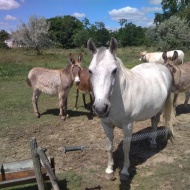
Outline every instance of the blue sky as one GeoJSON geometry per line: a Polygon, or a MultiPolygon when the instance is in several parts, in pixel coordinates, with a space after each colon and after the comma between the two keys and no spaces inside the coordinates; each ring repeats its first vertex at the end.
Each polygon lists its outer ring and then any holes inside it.
{"type": "Polygon", "coordinates": [[[95,22],[103,22],[107,29],[116,29],[120,27],[119,22],[118,24],[119,19],[126,19],[134,24],[138,26],[147,27],[153,22],[154,18],[154,13],[162,13],[161,0],[0,0],[0,30],[4,29],[7,31],[16,30],[17,26],[21,24],[21,21],[27,24],[29,16],[35,15],[40,17],[51,18],[57,16],[71,15],[76,17],[82,21],[85,17],[89,20],[91,24],[95,24],[95,22]]]}

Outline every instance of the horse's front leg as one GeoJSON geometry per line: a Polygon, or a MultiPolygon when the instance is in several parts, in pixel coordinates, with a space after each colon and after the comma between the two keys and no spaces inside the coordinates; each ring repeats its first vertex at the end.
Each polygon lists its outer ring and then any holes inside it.
{"type": "Polygon", "coordinates": [[[107,139],[107,143],[108,159],[108,165],[105,171],[105,178],[108,180],[114,180],[115,178],[113,172],[114,172],[113,169],[113,163],[114,165],[113,156],[113,134],[114,126],[108,126],[106,123],[105,125],[102,121],[102,125],[104,129],[107,139]]]}
{"type": "Polygon", "coordinates": [[[128,167],[129,169],[130,164],[129,155],[131,140],[132,137],[133,123],[129,123],[129,124],[124,126],[123,129],[124,138],[123,141],[123,145],[124,159],[124,163],[123,168],[120,175],[120,179],[123,180],[128,180],[129,176],[128,167]]]}

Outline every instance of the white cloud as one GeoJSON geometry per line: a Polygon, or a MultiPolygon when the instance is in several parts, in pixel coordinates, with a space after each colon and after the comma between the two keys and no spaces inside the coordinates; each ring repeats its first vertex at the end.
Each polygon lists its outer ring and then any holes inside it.
{"type": "Polygon", "coordinates": [[[162,10],[162,8],[160,7],[143,7],[141,10],[146,13],[149,12],[158,12],[162,10]]]}
{"type": "Polygon", "coordinates": [[[158,5],[161,4],[162,0],[149,0],[149,3],[152,4],[158,5]]]}
{"type": "Polygon", "coordinates": [[[75,16],[77,18],[84,18],[86,15],[83,13],[74,13],[73,16],[75,16]]]}
{"type": "Polygon", "coordinates": [[[21,5],[19,3],[14,0],[0,0],[0,10],[6,10],[15,9],[19,7],[21,5]]]}
{"type": "Polygon", "coordinates": [[[0,22],[0,27],[8,26],[8,23],[2,22],[0,22]]]}
{"type": "Polygon", "coordinates": [[[119,21],[119,19],[127,19],[128,22],[131,22],[135,20],[145,19],[145,13],[141,11],[140,12],[137,8],[127,7],[123,7],[125,8],[117,9],[118,10],[114,9],[110,11],[109,12],[110,16],[111,14],[112,20],[119,21]]]}
{"type": "Polygon", "coordinates": [[[112,20],[119,22],[120,19],[127,19],[128,24],[130,22],[131,22],[137,25],[144,26],[148,26],[148,23],[153,22],[154,19],[152,18],[148,18],[148,13],[154,12],[158,12],[162,10],[160,7],[144,7],[140,9],[135,8],[127,6],[128,7],[126,7],[119,9],[114,9],[108,12],[111,17],[112,20]]]}
{"type": "Polygon", "coordinates": [[[17,20],[17,18],[10,15],[7,15],[3,18],[6,20],[17,20]]]}

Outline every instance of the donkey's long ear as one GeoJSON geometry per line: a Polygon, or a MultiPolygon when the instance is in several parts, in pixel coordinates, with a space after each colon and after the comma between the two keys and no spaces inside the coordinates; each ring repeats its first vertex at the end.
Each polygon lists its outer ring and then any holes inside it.
{"type": "Polygon", "coordinates": [[[79,53],[78,58],[78,63],[80,63],[82,61],[83,57],[82,53],[79,53]]]}
{"type": "Polygon", "coordinates": [[[97,53],[97,49],[92,39],[93,38],[90,38],[87,43],[87,47],[90,53],[94,55],[95,54],[97,53]]]}
{"type": "Polygon", "coordinates": [[[165,63],[166,63],[167,59],[167,51],[164,51],[162,55],[162,57],[165,63]]]}
{"type": "Polygon", "coordinates": [[[118,46],[117,40],[113,37],[112,37],[110,41],[110,44],[109,49],[111,53],[115,53],[116,50],[118,46]]]}
{"type": "Polygon", "coordinates": [[[69,53],[69,58],[68,59],[71,64],[74,64],[75,63],[74,58],[72,53],[69,53]]]}
{"type": "Polygon", "coordinates": [[[177,59],[178,55],[178,53],[175,49],[172,59],[173,59],[173,61],[177,59]]]}

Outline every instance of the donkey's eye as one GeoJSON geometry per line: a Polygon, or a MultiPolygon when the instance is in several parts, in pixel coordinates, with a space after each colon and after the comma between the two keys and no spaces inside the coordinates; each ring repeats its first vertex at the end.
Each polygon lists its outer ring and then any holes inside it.
{"type": "Polygon", "coordinates": [[[116,73],[118,69],[117,68],[113,70],[112,73],[113,74],[115,74],[116,73]]]}

